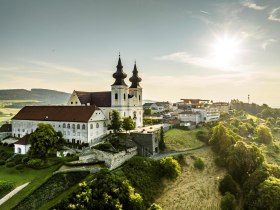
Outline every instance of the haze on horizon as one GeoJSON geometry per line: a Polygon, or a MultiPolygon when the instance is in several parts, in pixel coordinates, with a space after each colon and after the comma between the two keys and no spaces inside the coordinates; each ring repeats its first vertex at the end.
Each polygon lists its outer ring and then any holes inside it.
{"type": "Polygon", "coordinates": [[[93,91],[102,91],[109,90],[113,80],[112,75],[115,71],[120,51],[125,73],[129,74],[126,83],[132,72],[134,63],[136,58],[139,75],[142,79],[143,95],[145,99],[178,101],[182,98],[195,98],[210,99],[216,101],[229,101],[233,99],[247,100],[247,94],[251,95],[251,101],[260,104],[265,103],[273,107],[280,107],[279,94],[280,90],[280,58],[280,4],[279,0],[238,0],[234,1],[220,0],[207,1],[203,0],[192,1],[178,0],[171,1],[165,0],[132,0],[107,1],[91,0],[78,1],[74,0],[50,0],[46,1],[28,0],[0,0],[0,72],[1,78],[0,89],[33,88],[45,88],[65,91],[70,93],[74,90],[93,91]]]}

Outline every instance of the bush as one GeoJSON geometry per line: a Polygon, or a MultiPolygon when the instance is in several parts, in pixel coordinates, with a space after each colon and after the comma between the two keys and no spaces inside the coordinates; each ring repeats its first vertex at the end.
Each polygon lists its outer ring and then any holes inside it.
{"type": "Polygon", "coordinates": [[[226,174],[224,178],[220,181],[219,186],[219,190],[223,196],[224,194],[225,196],[226,192],[229,192],[234,195],[237,196],[238,191],[237,187],[237,183],[233,180],[232,176],[228,174],[226,174]]]}
{"type": "Polygon", "coordinates": [[[16,170],[20,170],[24,169],[25,165],[21,164],[17,164],[19,165],[16,165],[16,170]]]}
{"type": "Polygon", "coordinates": [[[5,160],[0,160],[0,165],[5,165],[6,164],[5,160]]]}
{"type": "Polygon", "coordinates": [[[8,143],[6,142],[2,144],[4,145],[2,146],[8,146],[8,143]]]}
{"type": "Polygon", "coordinates": [[[209,137],[209,133],[206,131],[199,130],[198,132],[197,130],[196,137],[197,139],[203,142],[208,143],[209,137]]]}
{"type": "Polygon", "coordinates": [[[14,147],[14,144],[12,143],[7,145],[9,146],[7,147],[14,147]]]}
{"type": "Polygon", "coordinates": [[[163,174],[168,178],[173,179],[177,178],[181,173],[181,168],[177,160],[176,160],[172,157],[166,157],[160,160],[160,166],[161,164],[163,174]]]}
{"type": "Polygon", "coordinates": [[[15,166],[16,164],[13,162],[7,162],[6,165],[7,168],[11,168],[15,166]]]}
{"type": "Polygon", "coordinates": [[[204,162],[202,158],[197,158],[194,163],[194,167],[198,169],[203,170],[205,166],[204,162]]]}
{"type": "Polygon", "coordinates": [[[44,165],[44,161],[40,159],[32,159],[27,162],[27,166],[31,168],[38,169],[42,168],[44,165]]]}
{"type": "Polygon", "coordinates": [[[30,159],[27,157],[23,157],[22,159],[22,163],[26,164],[30,159]]]}
{"type": "Polygon", "coordinates": [[[158,204],[154,203],[149,207],[149,209],[147,210],[162,210],[162,209],[158,204]]]}
{"type": "Polygon", "coordinates": [[[16,165],[21,164],[22,163],[22,159],[25,157],[22,155],[17,155],[12,159],[13,161],[13,163],[14,161],[16,165]]]}
{"type": "Polygon", "coordinates": [[[221,209],[224,210],[234,210],[236,207],[236,201],[235,196],[228,192],[222,197],[221,202],[221,209]]]}
{"type": "Polygon", "coordinates": [[[0,198],[1,198],[11,191],[14,187],[14,184],[10,182],[4,181],[0,181],[0,198]]]}

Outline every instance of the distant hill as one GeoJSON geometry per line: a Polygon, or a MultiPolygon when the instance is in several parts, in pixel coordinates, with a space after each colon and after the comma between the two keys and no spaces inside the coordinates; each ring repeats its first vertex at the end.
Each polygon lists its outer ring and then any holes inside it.
{"type": "Polygon", "coordinates": [[[45,89],[35,89],[35,88],[30,90],[22,89],[14,89],[0,90],[0,100],[31,100],[38,101],[40,105],[41,104],[48,105],[52,104],[53,105],[59,105],[66,104],[71,94],[67,93],[53,90],[45,89]]]}

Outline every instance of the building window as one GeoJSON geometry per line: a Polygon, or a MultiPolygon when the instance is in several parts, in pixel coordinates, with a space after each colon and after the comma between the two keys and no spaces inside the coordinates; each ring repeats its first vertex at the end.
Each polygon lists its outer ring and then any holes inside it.
{"type": "Polygon", "coordinates": [[[75,129],[75,124],[72,124],[72,129],[75,129]]]}
{"type": "Polygon", "coordinates": [[[80,124],[78,124],[77,127],[77,129],[80,129],[80,124]]]}
{"type": "Polygon", "coordinates": [[[66,135],[66,133],[67,132],[63,131],[63,135],[66,135]]]}
{"type": "Polygon", "coordinates": [[[70,124],[67,124],[67,128],[70,129],[70,124]]]}
{"type": "Polygon", "coordinates": [[[82,127],[83,130],[85,130],[85,124],[83,124],[82,127]]]}
{"type": "Polygon", "coordinates": [[[20,132],[20,129],[18,129],[18,132],[20,132]]]}
{"type": "Polygon", "coordinates": [[[72,104],[73,104],[72,100],[71,103],[72,104]]]}
{"type": "Polygon", "coordinates": [[[99,128],[99,123],[97,123],[96,126],[96,128],[99,128]]]}
{"type": "Polygon", "coordinates": [[[126,94],[124,94],[124,100],[126,100],[126,94]]]}
{"type": "Polygon", "coordinates": [[[69,132],[68,130],[67,135],[70,135],[70,131],[69,132]]]}
{"type": "Polygon", "coordinates": [[[63,128],[66,128],[66,124],[64,122],[63,124],[63,128]]]}
{"type": "Polygon", "coordinates": [[[80,132],[79,133],[78,131],[77,136],[80,136],[80,132]]]}
{"type": "Polygon", "coordinates": [[[136,111],[134,111],[133,114],[133,119],[137,119],[136,115],[136,111]]]}
{"type": "Polygon", "coordinates": [[[75,103],[77,104],[77,100],[75,103]]]}
{"type": "Polygon", "coordinates": [[[90,129],[93,129],[93,124],[90,124],[90,129]]]}
{"type": "Polygon", "coordinates": [[[119,99],[118,98],[118,94],[116,92],[115,94],[115,100],[119,99]]]}
{"type": "Polygon", "coordinates": [[[141,96],[139,94],[139,102],[141,100],[141,96]]]}

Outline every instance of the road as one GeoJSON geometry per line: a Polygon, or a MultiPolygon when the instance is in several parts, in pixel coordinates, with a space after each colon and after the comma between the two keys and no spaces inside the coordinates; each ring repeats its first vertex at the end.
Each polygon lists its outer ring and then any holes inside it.
{"type": "Polygon", "coordinates": [[[17,187],[1,199],[0,200],[0,206],[9,199],[21,190],[27,186],[30,182],[29,182],[27,183],[26,183],[22,185],[17,187]]]}

